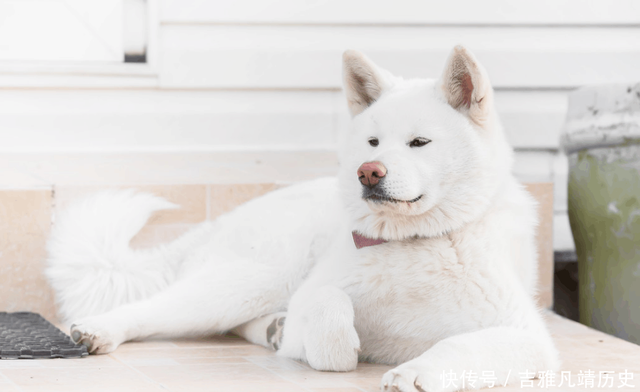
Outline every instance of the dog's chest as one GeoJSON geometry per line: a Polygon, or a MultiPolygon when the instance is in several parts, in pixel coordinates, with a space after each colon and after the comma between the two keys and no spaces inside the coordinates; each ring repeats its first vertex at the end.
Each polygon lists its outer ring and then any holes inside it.
{"type": "Polygon", "coordinates": [[[354,262],[347,267],[343,279],[343,288],[352,299],[355,312],[355,325],[360,338],[363,359],[389,363],[399,363],[418,356],[438,341],[452,335],[480,328],[495,317],[499,293],[489,287],[492,273],[484,269],[481,263],[472,264],[465,262],[458,248],[447,238],[433,240],[383,244],[359,250],[354,262]]]}

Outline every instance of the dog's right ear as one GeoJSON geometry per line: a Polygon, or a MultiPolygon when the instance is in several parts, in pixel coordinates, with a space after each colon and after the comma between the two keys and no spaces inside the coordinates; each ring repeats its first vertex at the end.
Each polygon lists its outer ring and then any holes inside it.
{"type": "Polygon", "coordinates": [[[390,75],[389,73],[377,67],[373,62],[360,52],[353,50],[348,50],[343,53],[343,80],[345,93],[351,115],[355,116],[363,111],[377,100],[383,92],[391,86],[390,75]]]}
{"type": "Polygon", "coordinates": [[[490,120],[492,111],[493,92],[488,78],[484,69],[470,51],[461,46],[456,46],[452,51],[447,62],[444,72],[441,78],[441,86],[444,97],[453,108],[466,115],[469,119],[482,127],[490,120]]]}

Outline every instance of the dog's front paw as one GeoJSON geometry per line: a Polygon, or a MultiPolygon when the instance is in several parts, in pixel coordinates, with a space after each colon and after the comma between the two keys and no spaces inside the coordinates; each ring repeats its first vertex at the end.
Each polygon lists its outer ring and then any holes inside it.
{"type": "Polygon", "coordinates": [[[442,392],[450,389],[444,387],[442,380],[437,372],[429,371],[425,365],[419,362],[415,362],[411,361],[395,368],[387,372],[383,377],[381,383],[381,390],[384,392],[442,392]]]}
{"type": "MultiPolygon", "coordinates": [[[[360,351],[360,342],[355,328],[346,322],[345,325],[341,325],[321,331],[316,328],[305,336],[305,347],[307,360],[310,366],[315,370],[344,372],[356,370],[358,360],[358,355],[360,351]]],[[[319,326],[322,328],[327,326],[319,326]]]]}
{"type": "Polygon", "coordinates": [[[87,318],[75,323],[71,327],[71,337],[74,342],[85,345],[87,347],[87,351],[92,354],[106,354],[114,351],[122,341],[118,332],[110,331],[96,318],[87,318]]]}

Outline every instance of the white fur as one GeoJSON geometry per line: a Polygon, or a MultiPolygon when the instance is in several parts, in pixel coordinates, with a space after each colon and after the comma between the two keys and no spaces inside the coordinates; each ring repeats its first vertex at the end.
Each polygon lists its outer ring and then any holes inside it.
{"type": "Polygon", "coordinates": [[[175,280],[175,272],[171,264],[177,264],[176,259],[166,248],[149,251],[134,251],[128,247],[129,241],[144,225],[154,211],[179,207],[156,196],[136,193],[130,190],[118,192],[103,192],[74,205],[60,216],[48,244],[49,264],[46,273],[57,295],[60,315],[66,320],[78,317],[78,315],[89,316],[103,313],[117,306],[147,298],[164,289],[175,280]]]}
{"type": "Polygon", "coordinates": [[[345,84],[353,117],[352,130],[345,136],[340,153],[341,169],[338,178],[317,180],[282,189],[250,202],[210,223],[206,223],[164,248],[133,253],[126,244],[153,211],[171,206],[154,197],[130,192],[113,192],[97,196],[72,210],[55,225],[51,242],[48,274],[66,318],[75,321],[71,336],[88,345],[93,353],[111,352],[124,341],[155,336],[176,336],[219,333],[233,329],[255,343],[271,346],[266,328],[287,313],[279,355],[304,360],[317,370],[352,371],[360,360],[400,365],[382,378],[382,390],[447,391],[440,376],[451,370],[460,378],[464,372],[494,371],[500,382],[517,380],[522,371],[555,370],[558,364],[557,352],[536,307],[535,203],[510,173],[511,152],[496,116],[487,74],[468,51],[459,47],[455,49],[442,77],[437,80],[404,80],[379,69],[362,55],[352,51],[345,53],[345,84]],[[356,174],[359,165],[369,161],[381,161],[389,171],[380,185],[390,198],[405,201],[380,203],[362,199],[362,187],[356,174]],[[357,250],[351,238],[352,230],[389,242],[357,250]],[[418,136],[432,140],[423,147],[409,147],[408,143],[418,136]],[[378,147],[369,146],[371,136],[379,139],[378,147]]]}

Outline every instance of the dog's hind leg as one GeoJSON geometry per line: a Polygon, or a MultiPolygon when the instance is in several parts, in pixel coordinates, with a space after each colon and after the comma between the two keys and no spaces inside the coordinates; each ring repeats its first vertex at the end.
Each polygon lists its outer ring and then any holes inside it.
{"type": "Polygon", "coordinates": [[[278,312],[254,319],[235,328],[231,331],[252,343],[276,350],[281,346],[283,330],[287,312],[278,312]]]}
{"type": "Polygon", "coordinates": [[[103,354],[113,351],[123,342],[153,337],[195,336],[225,332],[254,318],[284,309],[289,298],[288,286],[295,285],[295,277],[286,275],[286,271],[272,266],[237,260],[218,264],[213,268],[195,273],[176,282],[166,290],[157,294],[149,299],[124,305],[101,315],[86,318],[75,322],[71,329],[71,335],[73,339],[86,345],[91,353],[103,354]]]}

